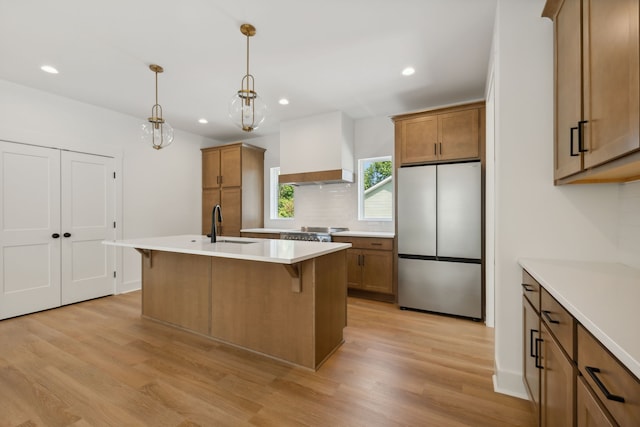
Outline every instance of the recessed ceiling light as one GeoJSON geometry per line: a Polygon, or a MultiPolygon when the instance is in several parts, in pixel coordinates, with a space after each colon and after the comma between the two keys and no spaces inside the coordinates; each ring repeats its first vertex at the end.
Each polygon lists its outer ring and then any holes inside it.
{"type": "Polygon", "coordinates": [[[57,69],[52,66],[48,65],[43,65],[42,67],[41,65],[41,70],[48,73],[53,74],[57,74],[59,73],[57,69]]]}
{"type": "Polygon", "coordinates": [[[281,98],[279,101],[279,104],[282,105],[287,105],[289,104],[289,100],[285,98],[281,98]]]}
{"type": "Polygon", "coordinates": [[[202,118],[197,121],[202,124],[207,124],[208,122],[208,120],[203,118],[202,118]]]}
{"type": "Polygon", "coordinates": [[[406,67],[406,68],[402,70],[402,75],[406,76],[410,76],[414,74],[415,73],[415,69],[412,67],[406,67]]]}

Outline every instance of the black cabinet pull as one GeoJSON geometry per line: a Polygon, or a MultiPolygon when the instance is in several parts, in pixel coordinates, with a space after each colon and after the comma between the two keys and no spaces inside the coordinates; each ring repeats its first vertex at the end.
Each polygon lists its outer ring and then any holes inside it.
{"type": "Polygon", "coordinates": [[[437,155],[437,143],[434,143],[434,155],[437,155]]]}
{"type": "Polygon", "coordinates": [[[526,292],[534,292],[535,290],[535,288],[531,285],[524,283],[522,283],[522,286],[526,292]]]}
{"type": "Polygon", "coordinates": [[[62,235],[66,238],[71,237],[71,234],[67,232],[62,235]]]}
{"type": "Polygon", "coordinates": [[[611,394],[605,386],[601,381],[596,374],[601,372],[599,368],[587,366],[586,365],[585,369],[589,375],[593,380],[604,395],[609,400],[625,403],[625,399],[622,397],[617,395],[611,394]]]}
{"type": "Polygon", "coordinates": [[[60,237],[60,234],[56,233],[53,233],[51,237],[55,239],[60,237]]]}
{"type": "Polygon", "coordinates": [[[574,131],[579,129],[577,128],[579,127],[571,127],[570,130],[570,156],[579,156],[579,153],[574,153],[574,131]]]}
{"type": "Polygon", "coordinates": [[[546,318],[548,322],[555,324],[559,324],[560,322],[551,318],[550,315],[551,312],[546,310],[543,310],[542,313],[545,318],[546,318]]]}
{"type": "Polygon", "coordinates": [[[587,120],[582,120],[578,122],[578,151],[581,152],[587,152],[588,150],[584,148],[583,135],[583,125],[589,121],[587,120]]]}
{"type": "Polygon", "coordinates": [[[533,335],[534,333],[538,333],[540,331],[533,329],[531,329],[530,332],[530,356],[536,358],[537,356],[538,355],[534,354],[534,348],[533,335]]]}
{"type": "Polygon", "coordinates": [[[544,366],[539,363],[539,359],[541,358],[540,353],[540,348],[539,344],[541,344],[544,340],[540,338],[536,338],[535,341],[536,354],[535,355],[535,367],[540,369],[544,369],[544,366]]]}

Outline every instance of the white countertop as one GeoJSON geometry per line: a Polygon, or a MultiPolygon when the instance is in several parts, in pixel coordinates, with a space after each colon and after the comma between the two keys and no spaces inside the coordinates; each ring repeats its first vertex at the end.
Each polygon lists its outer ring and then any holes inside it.
{"type": "Polygon", "coordinates": [[[640,333],[638,329],[640,322],[640,270],[615,263],[569,261],[534,259],[520,259],[519,264],[524,268],[566,309],[638,378],[640,378],[640,333]]]}
{"type": "MultiPolygon", "coordinates": [[[[352,230],[348,230],[350,231],[336,232],[331,233],[332,236],[355,237],[366,237],[389,238],[394,238],[396,233],[390,232],[362,231],[352,230]]],[[[292,232],[299,231],[299,229],[286,229],[264,228],[255,228],[251,229],[242,229],[241,232],[254,233],[271,233],[292,232]]]]}
{"type": "Polygon", "coordinates": [[[218,257],[286,264],[292,264],[352,247],[348,243],[295,241],[287,240],[232,237],[219,236],[216,243],[211,243],[210,238],[202,235],[178,235],[174,236],[143,238],[113,241],[103,241],[102,244],[124,247],[218,257]]]}
{"type": "Polygon", "coordinates": [[[391,232],[385,232],[365,231],[361,231],[351,230],[349,231],[337,232],[331,233],[332,236],[351,237],[360,237],[391,238],[395,238],[395,233],[391,232]]]}

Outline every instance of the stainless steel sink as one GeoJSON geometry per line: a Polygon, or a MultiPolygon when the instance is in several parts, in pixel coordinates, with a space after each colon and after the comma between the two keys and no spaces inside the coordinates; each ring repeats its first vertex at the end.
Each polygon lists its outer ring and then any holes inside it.
{"type": "Polygon", "coordinates": [[[252,244],[257,243],[259,242],[251,241],[238,240],[230,239],[217,239],[216,243],[226,243],[245,244],[252,244]]]}

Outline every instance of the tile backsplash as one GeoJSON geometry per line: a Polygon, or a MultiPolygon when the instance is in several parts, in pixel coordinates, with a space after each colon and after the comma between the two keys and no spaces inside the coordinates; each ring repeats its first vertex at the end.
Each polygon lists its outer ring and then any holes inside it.
{"type": "Polygon", "coordinates": [[[333,184],[298,186],[295,189],[295,219],[291,221],[281,221],[277,223],[271,222],[273,227],[284,228],[298,228],[302,226],[330,226],[347,227],[351,230],[368,231],[394,232],[394,221],[358,221],[358,191],[357,184],[352,184],[333,184]]]}
{"type": "Polygon", "coordinates": [[[640,181],[631,183],[622,184],[620,194],[618,225],[618,245],[620,253],[620,260],[624,263],[640,269],[640,181]]]}

